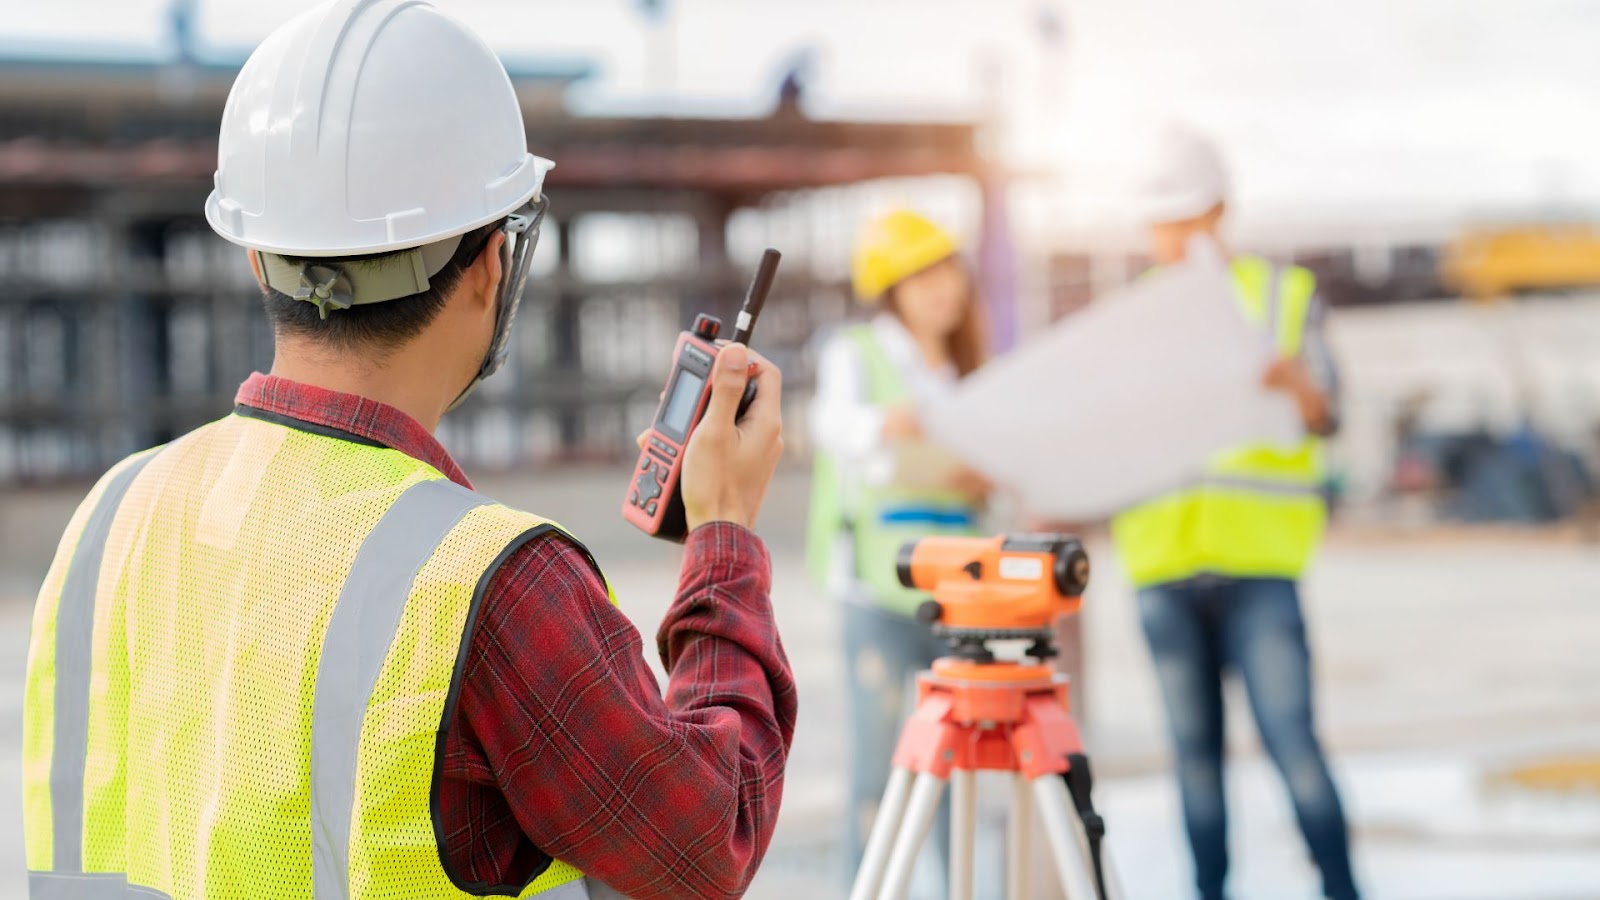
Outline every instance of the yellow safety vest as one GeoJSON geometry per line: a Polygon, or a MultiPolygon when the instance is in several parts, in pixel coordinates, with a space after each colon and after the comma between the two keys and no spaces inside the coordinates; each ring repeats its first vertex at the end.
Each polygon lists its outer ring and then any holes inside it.
{"type": "MultiPolygon", "coordinates": [[[[1194,483],[1127,510],[1113,519],[1113,536],[1124,567],[1133,584],[1140,587],[1181,580],[1203,573],[1240,577],[1299,577],[1319,542],[1327,516],[1321,492],[1323,477],[1321,441],[1309,436],[1294,445],[1254,444],[1220,453],[1194,483]]],[[[1232,262],[1237,298],[1246,317],[1272,335],[1279,355],[1290,356],[1299,353],[1315,284],[1313,273],[1297,266],[1276,267],[1259,257],[1241,256],[1232,262]]]]}
{"type": "MultiPolygon", "coordinates": [[[[815,454],[807,540],[808,566],[818,585],[825,584],[832,565],[832,554],[842,531],[851,534],[856,576],[881,607],[910,617],[927,594],[900,585],[895,565],[901,545],[934,534],[975,535],[978,511],[965,496],[949,490],[862,485],[831,455],[820,451],[815,454]]],[[[868,403],[883,408],[908,402],[909,394],[901,375],[877,341],[870,324],[848,328],[844,335],[856,346],[865,368],[868,403]]]]}
{"type": "Polygon", "coordinates": [[[166,446],[126,459],[103,478],[74,516],[40,594],[32,631],[24,709],[24,819],[32,898],[427,898],[513,895],[568,899],[589,896],[580,870],[552,859],[529,885],[472,885],[447,868],[437,803],[440,759],[487,574],[512,550],[559,525],[501,505],[451,482],[434,468],[394,449],[254,418],[244,409],[166,446]]]}

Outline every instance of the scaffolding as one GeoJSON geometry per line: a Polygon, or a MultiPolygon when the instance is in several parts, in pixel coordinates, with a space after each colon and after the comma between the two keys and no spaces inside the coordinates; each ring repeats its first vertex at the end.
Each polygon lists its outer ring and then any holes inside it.
{"type": "MultiPolygon", "coordinates": [[[[756,343],[786,369],[787,382],[803,389],[809,380],[814,335],[848,315],[842,232],[867,211],[865,201],[839,189],[897,179],[956,179],[981,196],[985,173],[972,125],[812,121],[787,106],[762,119],[597,118],[570,115],[563,106],[564,89],[587,71],[581,66],[510,66],[534,150],[559,162],[547,182],[552,204],[506,371],[485,385],[441,430],[441,438],[463,461],[480,467],[624,457],[653,410],[675,333],[697,312],[730,313],[762,243],[776,243],[787,257],[756,343]]],[[[201,212],[215,166],[217,124],[237,64],[203,64],[184,57],[175,61],[72,62],[0,58],[0,418],[0,483],[91,476],[130,451],[164,442],[227,412],[242,378],[271,364],[271,338],[242,254],[210,233],[201,212]]]]}

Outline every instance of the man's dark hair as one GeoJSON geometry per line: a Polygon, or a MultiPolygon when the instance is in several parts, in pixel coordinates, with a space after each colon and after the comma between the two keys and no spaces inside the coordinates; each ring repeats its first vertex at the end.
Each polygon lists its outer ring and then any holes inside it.
{"type": "MultiPolygon", "coordinates": [[[[293,298],[269,287],[263,287],[263,304],[277,334],[306,338],[333,349],[394,349],[418,335],[438,316],[447,297],[459,283],[466,269],[476,262],[495,230],[502,227],[505,220],[499,220],[465,234],[450,260],[429,279],[429,288],[422,292],[383,302],[356,305],[346,309],[330,309],[325,320],[316,304],[293,298]]],[[[313,258],[283,257],[294,264],[347,265],[384,259],[397,254],[389,252],[338,258],[313,258]]],[[[359,278],[359,264],[352,267],[359,278]]]]}

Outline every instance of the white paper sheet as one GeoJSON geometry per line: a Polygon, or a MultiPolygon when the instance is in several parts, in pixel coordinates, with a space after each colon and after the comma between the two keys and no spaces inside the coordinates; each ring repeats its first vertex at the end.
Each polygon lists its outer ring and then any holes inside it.
{"type": "Polygon", "coordinates": [[[1273,353],[1264,331],[1248,323],[1238,309],[1229,273],[1214,252],[1190,253],[1190,261],[1166,269],[1103,298],[966,379],[950,397],[923,410],[923,424],[929,436],[1000,485],[1016,489],[1029,512],[1069,520],[1101,517],[1193,479],[1216,452],[1241,443],[1261,440],[1289,444],[1299,439],[1302,429],[1291,398],[1262,388],[1259,380],[1273,353]]]}

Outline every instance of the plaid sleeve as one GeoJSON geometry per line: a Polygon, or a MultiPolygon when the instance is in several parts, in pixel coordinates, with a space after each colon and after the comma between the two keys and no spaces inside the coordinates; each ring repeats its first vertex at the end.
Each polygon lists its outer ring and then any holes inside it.
{"type": "Polygon", "coordinates": [[[611,602],[591,561],[579,547],[556,534],[536,538],[502,564],[486,592],[447,746],[440,803],[448,856],[469,880],[504,886],[526,882],[538,850],[569,862],[631,898],[741,896],[765,852],[775,826],[797,707],[793,675],[778,639],[770,603],[770,563],[760,539],[738,526],[714,522],[690,534],[676,599],[661,625],[658,640],[670,676],[665,699],[643,658],[641,634],[611,602]]]}

